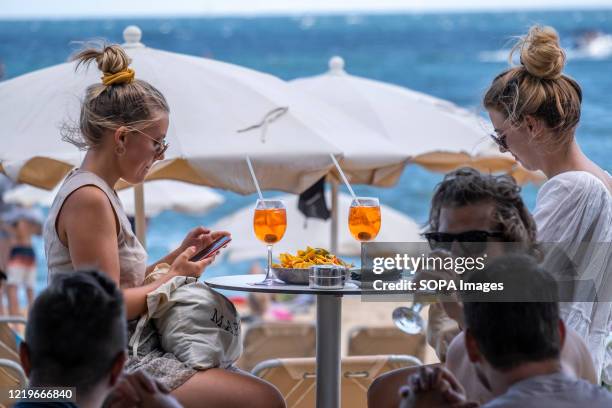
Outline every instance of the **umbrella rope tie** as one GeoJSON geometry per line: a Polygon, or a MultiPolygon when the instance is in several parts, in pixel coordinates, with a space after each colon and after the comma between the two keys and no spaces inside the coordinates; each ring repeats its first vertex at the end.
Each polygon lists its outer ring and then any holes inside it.
{"type": "Polygon", "coordinates": [[[266,114],[260,123],[251,126],[243,129],[237,130],[238,134],[259,128],[261,128],[261,142],[264,143],[266,142],[266,137],[267,129],[268,125],[278,119],[288,111],[289,107],[279,107],[272,110],[266,114]]]}

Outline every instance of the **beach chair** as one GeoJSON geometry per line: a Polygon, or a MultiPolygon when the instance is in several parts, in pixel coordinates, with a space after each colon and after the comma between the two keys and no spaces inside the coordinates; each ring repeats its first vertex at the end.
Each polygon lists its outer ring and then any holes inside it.
{"type": "MultiPolygon", "coordinates": [[[[27,378],[21,366],[19,355],[16,333],[11,329],[10,324],[26,324],[26,319],[20,316],[0,316],[0,388],[5,389],[10,389],[25,388],[27,385],[27,378]]],[[[0,406],[11,407],[16,401],[8,399],[8,394],[4,393],[0,393],[3,396],[0,399],[0,406]]]]}
{"type": "Polygon", "coordinates": [[[258,363],[262,361],[277,358],[307,357],[311,357],[315,356],[316,346],[316,326],[312,323],[278,322],[260,322],[252,325],[245,331],[243,343],[243,352],[236,365],[245,370],[249,371],[258,363]]]}
{"type": "Polygon", "coordinates": [[[12,389],[20,389],[27,388],[27,378],[20,364],[8,359],[0,358],[0,388],[4,390],[4,392],[0,393],[0,407],[10,407],[16,403],[16,399],[10,399],[7,390],[12,389]]]}
{"type": "Polygon", "coordinates": [[[425,334],[410,335],[403,332],[393,326],[377,327],[363,327],[359,326],[350,330],[348,336],[348,355],[365,355],[388,354],[409,355],[417,357],[420,361],[424,359],[426,346],[425,334]]]}
{"type": "MultiPolygon", "coordinates": [[[[252,370],[253,374],[275,385],[285,398],[288,408],[307,408],[314,407],[316,398],[315,389],[316,372],[315,367],[315,358],[293,358],[268,360],[260,363],[252,370]]],[[[375,356],[358,356],[344,357],[341,362],[341,407],[346,408],[367,408],[367,391],[374,378],[388,371],[404,367],[421,365],[421,361],[413,356],[391,355],[377,355],[375,356]]]]}
{"type": "Polygon", "coordinates": [[[15,331],[11,329],[10,325],[20,324],[25,326],[27,322],[26,319],[20,316],[0,316],[0,342],[8,347],[18,353],[18,348],[17,339],[15,331]]]}

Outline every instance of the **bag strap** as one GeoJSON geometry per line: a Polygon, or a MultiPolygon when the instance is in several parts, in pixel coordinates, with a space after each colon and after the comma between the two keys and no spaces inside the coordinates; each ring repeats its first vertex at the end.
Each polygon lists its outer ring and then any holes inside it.
{"type": "MultiPolygon", "coordinates": [[[[130,339],[128,345],[130,347],[132,347],[133,357],[138,360],[138,348],[141,342],[141,337],[145,327],[149,320],[148,316],[145,312],[140,318],[138,322],[134,333],[130,339]]],[[[147,341],[149,336],[144,339],[143,343],[147,341]]]]}

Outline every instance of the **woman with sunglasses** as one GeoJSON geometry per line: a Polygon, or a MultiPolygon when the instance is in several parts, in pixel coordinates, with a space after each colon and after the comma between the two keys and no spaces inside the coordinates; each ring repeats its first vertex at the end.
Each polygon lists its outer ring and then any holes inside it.
{"type": "MultiPolygon", "coordinates": [[[[147,310],[146,295],[176,276],[199,277],[205,268],[214,261],[214,257],[193,262],[189,260],[195,253],[227,232],[212,232],[204,227],[194,228],[186,237],[180,247],[156,263],[147,266],[147,254],[134,235],[131,226],[113,187],[121,179],[133,184],[142,183],[155,161],[163,159],[168,145],[165,138],[169,123],[169,107],[162,93],[150,84],[135,78],[135,72],[129,68],[130,59],[119,45],[111,45],[100,48],[85,49],[76,55],[77,66],[94,62],[103,73],[102,82],[88,86],[82,105],[78,128],[64,128],[64,138],[86,151],[85,157],[79,168],[74,170],[67,176],[52,205],[44,231],[44,238],[50,279],[60,272],[70,272],[85,267],[95,267],[109,275],[121,288],[124,298],[130,336],[134,333],[138,319],[147,310]],[[144,278],[160,263],[171,264],[169,272],[153,283],[144,285],[144,278]]],[[[143,369],[167,389],[186,407],[285,407],[282,397],[273,386],[252,376],[229,370],[213,368],[200,372],[182,363],[172,354],[163,349],[158,333],[152,324],[148,323],[144,329],[138,355],[132,355],[132,347],[126,367],[128,371],[143,369]]]]}
{"type": "MultiPolygon", "coordinates": [[[[610,248],[612,241],[612,177],[583,153],[578,144],[575,135],[581,113],[582,89],[576,81],[563,73],[566,58],[557,34],[553,28],[534,26],[513,48],[510,57],[517,51],[520,56],[520,64],[504,71],[495,77],[484,97],[484,105],[488,112],[496,133],[493,137],[502,152],[509,152],[529,170],[540,170],[549,178],[538,193],[534,216],[538,230],[538,241],[545,243],[559,243],[581,272],[591,277],[599,291],[600,302],[589,302],[576,298],[574,303],[562,306],[562,314],[568,325],[578,331],[588,343],[593,352],[597,371],[601,373],[605,356],[605,340],[611,330],[611,316],[610,289],[605,293],[601,293],[611,279],[612,259],[610,248]]],[[[609,358],[605,364],[611,370],[609,358]]]]}

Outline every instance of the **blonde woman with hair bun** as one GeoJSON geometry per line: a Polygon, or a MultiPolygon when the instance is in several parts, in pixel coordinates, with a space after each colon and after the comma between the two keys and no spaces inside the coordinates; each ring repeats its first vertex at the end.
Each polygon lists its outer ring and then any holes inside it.
{"type": "Polygon", "coordinates": [[[611,355],[606,356],[605,340],[611,330],[612,257],[610,247],[612,240],[612,177],[584,154],[577,143],[575,135],[581,113],[582,91],[579,84],[563,72],[567,56],[560,45],[558,33],[551,27],[534,26],[512,49],[510,61],[516,52],[520,57],[520,65],[509,68],[495,77],[484,97],[484,103],[495,129],[493,137],[502,152],[509,152],[525,167],[531,170],[541,170],[549,180],[539,189],[534,216],[538,230],[538,241],[542,243],[559,243],[581,271],[593,279],[600,302],[576,301],[562,306],[562,314],[567,325],[575,330],[586,340],[593,357],[598,375],[608,370],[607,381],[612,380],[611,355]]]}
{"type": "MultiPolygon", "coordinates": [[[[78,52],[74,58],[79,66],[95,63],[102,74],[101,81],[88,87],[83,100],[78,127],[63,127],[63,138],[87,152],[79,168],[72,171],[64,181],[50,209],[43,235],[50,279],[59,273],[94,267],[106,273],[121,289],[124,297],[130,335],[134,332],[137,320],[147,310],[146,299],[149,293],[176,276],[199,277],[205,268],[214,261],[214,257],[194,262],[188,261],[196,252],[227,233],[198,227],[189,232],[179,247],[158,262],[147,266],[147,254],[134,235],[127,217],[113,187],[120,178],[134,184],[143,182],[152,165],[163,158],[168,145],[165,140],[169,124],[169,107],[162,93],[150,84],[137,78],[137,73],[129,67],[131,60],[119,45],[103,45],[78,52]],[[154,282],[145,285],[145,278],[160,262],[171,265],[168,273],[154,282]]],[[[174,355],[163,350],[157,331],[149,322],[145,327],[137,356],[133,356],[131,346],[126,366],[127,371],[144,370],[166,388],[184,407],[284,407],[285,403],[278,390],[268,383],[239,371],[214,368],[199,372],[181,363],[174,355]]],[[[119,406],[132,406],[129,401],[116,401],[119,406]]]]}

